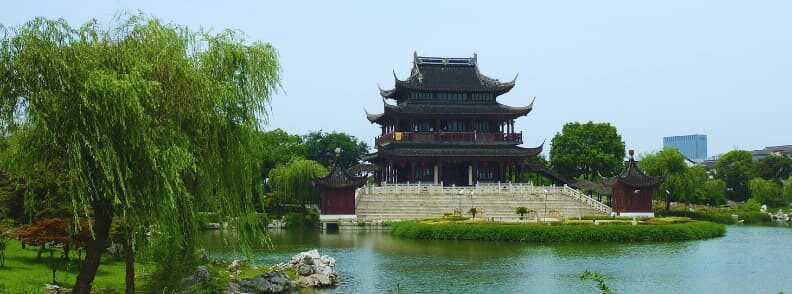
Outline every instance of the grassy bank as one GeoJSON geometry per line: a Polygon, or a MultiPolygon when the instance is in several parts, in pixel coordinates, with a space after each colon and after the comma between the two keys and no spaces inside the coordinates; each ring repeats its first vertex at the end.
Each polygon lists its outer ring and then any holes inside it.
{"type": "Polygon", "coordinates": [[[768,213],[740,211],[694,211],[696,212],[673,210],[670,211],[660,210],[655,212],[656,215],[662,217],[668,216],[687,217],[696,220],[700,220],[724,224],[734,224],[738,223],[738,219],[744,221],[743,224],[754,224],[773,223],[768,213]],[[736,220],[732,215],[738,215],[736,220]]]}
{"type": "MultiPolygon", "coordinates": [[[[0,293],[42,293],[45,284],[52,283],[52,274],[50,264],[49,251],[45,251],[40,260],[36,260],[38,247],[29,246],[23,249],[17,240],[9,240],[8,246],[5,251],[5,266],[0,269],[0,293]]],[[[118,292],[122,292],[124,288],[124,277],[125,269],[123,261],[113,259],[105,255],[94,282],[94,289],[114,289],[118,292]]],[[[71,288],[75,282],[78,271],[77,264],[73,261],[61,261],[56,274],[56,280],[58,285],[71,288]]],[[[62,250],[55,250],[55,257],[60,257],[62,250]]],[[[77,252],[72,252],[75,256],[77,252]]]]}
{"type": "Polygon", "coordinates": [[[540,243],[587,242],[650,242],[691,240],[712,238],[724,235],[725,231],[725,225],[704,221],[693,221],[677,218],[667,222],[659,221],[636,225],[622,223],[604,224],[599,225],[575,223],[553,225],[541,224],[507,223],[465,222],[456,222],[429,220],[397,222],[391,225],[391,234],[399,237],[421,239],[462,240],[505,241],[540,243]]]}

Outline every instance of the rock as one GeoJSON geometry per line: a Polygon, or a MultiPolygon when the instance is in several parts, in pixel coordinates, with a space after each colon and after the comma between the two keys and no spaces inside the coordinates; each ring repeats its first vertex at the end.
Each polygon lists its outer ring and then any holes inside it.
{"type": "Polygon", "coordinates": [[[191,275],[183,279],[181,283],[181,288],[189,288],[195,285],[200,283],[207,282],[212,278],[206,266],[198,266],[195,272],[191,275]]]}
{"type": "Polygon", "coordinates": [[[207,223],[205,226],[206,229],[211,230],[219,230],[221,227],[222,226],[218,223],[207,223]]]}
{"type": "Polygon", "coordinates": [[[304,256],[302,262],[303,264],[308,265],[312,265],[314,264],[313,259],[311,256],[304,256]]]}
{"type": "Polygon", "coordinates": [[[335,266],[335,259],[329,256],[325,255],[323,255],[322,257],[321,255],[320,262],[323,264],[333,267],[335,266]]]}
{"type": "Polygon", "coordinates": [[[320,273],[324,275],[329,276],[332,274],[334,274],[334,270],[333,267],[325,265],[317,265],[316,268],[316,273],[320,273]]]}
{"type": "Polygon", "coordinates": [[[270,280],[275,284],[281,285],[285,288],[290,288],[294,285],[293,284],[288,278],[283,271],[277,271],[270,274],[270,280]]]}
{"type": "Polygon", "coordinates": [[[308,256],[309,256],[313,259],[320,259],[321,256],[320,255],[317,249],[314,249],[307,252],[306,252],[308,256]]]}
{"type": "Polygon", "coordinates": [[[315,287],[319,285],[319,281],[316,279],[309,277],[302,276],[300,277],[299,277],[296,283],[299,286],[305,288],[311,287],[315,287]]]}
{"type": "Polygon", "coordinates": [[[233,260],[229,266],[228,269],[229,272],[235,273],[241,269],[242,265],[242,261],[238,260],[233,260]]]}
{"type": "MultiPolygon", "coordinates": [[[[270,291],[270,289],[274,288],[274,284],[269,281],[266,277],[262,276],[257,276],[252,279],[252,282],[254,290],[258,292],[263,292],[270,291]]],[[[276,291],[272,291],[270,292],[274,292],[276,291]]]]}
{"type": "MultiPolygon", "coordinates": [[[[253,278],[245,279],[238,281],[232,280],[226,288],[224,293],[275,293],[290,290],[300,286],[301,288],[330,286],[335,284],[337,275],[335,271],[335,266],[336,260],[329,256],[319,254],[318,250],[311,250],[306,252],[302,252],[294,256],[287,262],[275,264],[269,268],[270,272],[261,274],[253,278]],[[287,269],[294,270],[298,275],[296,280],[290,281],[283,271],[287,269]]],[[[229,267],[229,270],[237,270],[244,265],[239,261],[233,261],[229,267]]]]}
{"type": "Polygon", "coordinates": [[[198,266],[196,271],[194,275],[197,281],[208,281],[212,278],[206,266],[198,266]]]}
{"type": "Polygon", "coordinates": [[[314,273],[314,267],[311,267],[313,266],[306,264],[304,264],[299,266],[297,271],[300,276],[309,276],[314,273]]]}
{"type": "Polygon", "coordinates": [[[57,285],[47,284],[45,284],[44,291],[44,293],[49,294],[66,294],[71,293],[71,289],[64,288],[57,285]]]}
{"type": "Polygon", "coordinates": [[[318,281],[318,286],[328,286],[333,284],[333,282],[329,276],[328,275],[320,274],[314,274],[308,277],[314,279],[317,281],[318,281]]]}

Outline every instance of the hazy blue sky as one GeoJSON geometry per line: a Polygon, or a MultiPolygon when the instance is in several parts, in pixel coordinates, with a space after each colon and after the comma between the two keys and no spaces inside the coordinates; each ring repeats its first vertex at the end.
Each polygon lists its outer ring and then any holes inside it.
{"type": "Polygon", "coordinates": [[[567,121],[610,122],[616,126],[628,146],[642,153],[660,149],[663,136],[700,133],[709,135],[709,156],[736,148],[755,149],[770,145],[792,144],[792,1],[549,1],[520,3],[485,1],[363,1],[347,2],[333,1],[264,3],[260,1],[196,1],[162,4],[158,1],[7,1],[0,11],[0,23],[16,26],[36,16],[62,17],[77,26],[93,18],[106,21],[119,11],[142,11],[167,21],[194,27],[244,30],[249,39],[270,42],[279,50],[283,71],[283,92],[274,97],[268,129],[277,128],[298,133],[321,129],[348,132],[370,143],[380,130],[365,119],[363,108],[371,112],[383,111],[376,84],[388,89],[393,86],[392,69],[403,79],[410,72],[413,50],[424,56],[468,57],[477,52],[482,73],[505,81],[520,73],[516,88],[498,100],[509,105],[526,105],[536,96],[534,112],[518,120],[515,129],[523,131],[525,144],[532,147],[552,138],[567,121]]]}

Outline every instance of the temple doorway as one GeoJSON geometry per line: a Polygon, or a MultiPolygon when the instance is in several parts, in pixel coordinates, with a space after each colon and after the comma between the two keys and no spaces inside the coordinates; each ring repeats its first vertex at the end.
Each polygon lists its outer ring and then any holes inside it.
{"type": "Polygon", "coordinates": [[[446,186],[456,185],[457,186],[468,186],[468,176],[467,174],[468,170],[467,165],[463,164],[458,164],[448,163],[443,165],[442,178],[443,184],[446,186]]]}

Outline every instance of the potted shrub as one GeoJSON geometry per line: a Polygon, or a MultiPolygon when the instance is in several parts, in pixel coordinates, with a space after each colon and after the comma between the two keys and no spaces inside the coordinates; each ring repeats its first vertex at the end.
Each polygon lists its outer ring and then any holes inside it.
{"type": "Polygon", "coordinates": [[[524,220],[524,217],[525,215],[528,211],[527,207],[523,207],[521,206],[516,208],[516,213],[520,215],[520,220],[524,220]]]}
{"type": "Polygon", "coordinates": [[[473,219],[475,219],[477,212],[478,214],[478,209],[474,207],[472,208],[470,208],[468,212],[469,213],[471,214],[473,219]]]}

